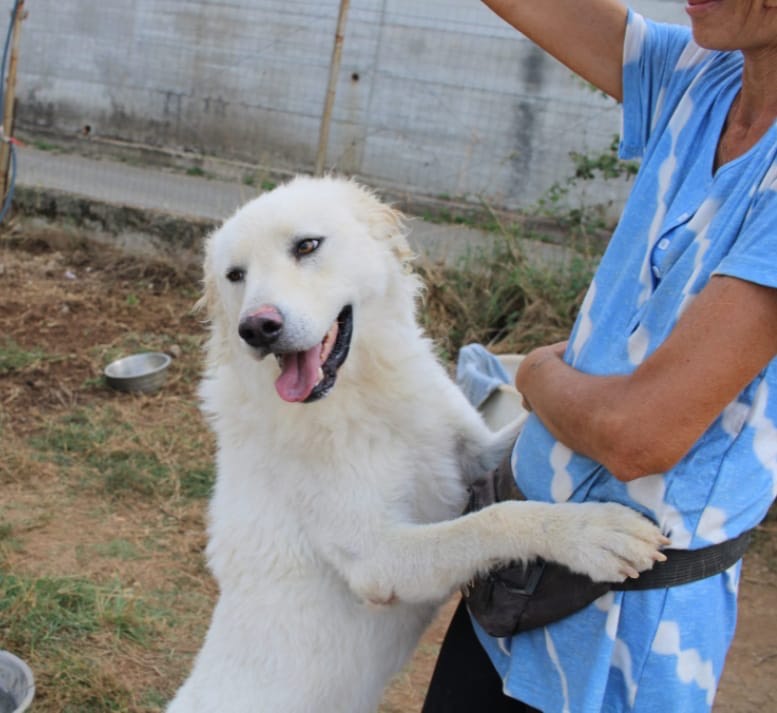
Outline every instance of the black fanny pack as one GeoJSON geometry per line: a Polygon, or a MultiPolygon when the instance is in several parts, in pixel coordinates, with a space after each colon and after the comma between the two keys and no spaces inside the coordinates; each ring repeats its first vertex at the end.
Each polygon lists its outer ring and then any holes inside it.
{"type": "MultiPolygon", "coordinates": [[[[634,590],[657,589],[693,582],[725,571],[741,558],[750,542],[751,530],[735,538],[697,550],[664,550],[667,560],[640,574],[639,578],[616,583],[595,582],[587,576],[573,572],[563,565],[541,560],[498,567],[468,583],[461,590],[469,611],[487,633],[495,637],[506,637],[551,623],[582,609],[607,592],[613,590],[634,590]]],[[[497,502],[525,498],[515,484],[508,460],[470,488],[471,496],[465,513],[475,511],[497,502]]]]}

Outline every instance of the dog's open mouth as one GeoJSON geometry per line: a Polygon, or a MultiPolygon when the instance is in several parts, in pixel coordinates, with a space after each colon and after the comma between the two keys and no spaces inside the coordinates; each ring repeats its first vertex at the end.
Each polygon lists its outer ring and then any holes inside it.
{"type": "Polygon", "coordinates": [[[281,368],[281,373],[275,383],[276,389],[281,398],[289,402],[313,402],[327,395],[334,385],[338,370],[347,357],[350,345],[353,327],[353,312],[350,304],[342,310],[321,342],[307,351],[275,354],[281,368]]]}

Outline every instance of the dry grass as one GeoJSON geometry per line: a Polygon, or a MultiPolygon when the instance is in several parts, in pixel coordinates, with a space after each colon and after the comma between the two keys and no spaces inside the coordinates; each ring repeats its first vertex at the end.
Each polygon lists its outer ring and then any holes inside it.
{"type": "Polygon", "coordinates": [[[473,251],[456,266],[422,264],[419,269],[425,284],[422,318],[426,329],[435,339],[443,356],[453,360],[461,346],[474,342],[484,344],[497,353],[524,352],[534,347],[566,339],[593,273],[597,258],[572,252],[564,263],[552,267],[543,267],[527,259],[520,242],[513,236],[501,233],[489,247],[473,251]]]}
{"type": "Polygon", "coordinates": [[[190,311],[199,287],[195,273],[185,274],[167,264],[126,257],[106,248],[61,238],[24,241],[18,237],[0,247],[0,319],[3,337],[0,341],[0,621],[0,641],[30,662],[38,681],[36,712],[159,711],[180,681],[205,629],[215,589],[203,563],[205,503],[212,480],[212,439],[198,411],[194,390],[200,369],[203,327],[190,311]],[[179,355],[163,392],[149,397],[113,393],[102,384],[101,369],[111,358],[138,348],[172,350],[179,355]]]}

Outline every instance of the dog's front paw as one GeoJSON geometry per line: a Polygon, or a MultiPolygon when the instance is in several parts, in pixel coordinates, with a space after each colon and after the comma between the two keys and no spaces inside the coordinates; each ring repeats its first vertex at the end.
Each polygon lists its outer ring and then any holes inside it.
{"type": "Polygon", "coordinates": [[[561,562],[574,571],[585,574],[597,581],[617,582],[629,577],[638,577],[640,571],[651,569],[655,562],[665,561],[666,557],[660,550],[670,543],[658,527],[645,517],[631,508],[613,503],[581,503],[564,506],[575,509],[574,516],[569,519],[562,540],[567,539],[565,552],[555,552],[553,558],[561,562]]]}

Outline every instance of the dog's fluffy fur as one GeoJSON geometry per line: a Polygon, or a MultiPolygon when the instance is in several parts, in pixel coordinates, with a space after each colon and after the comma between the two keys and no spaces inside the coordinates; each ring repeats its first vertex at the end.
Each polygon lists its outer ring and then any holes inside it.
{"type": "Polygon", "coordinates": [[[469,482],[500,462],[514,440],[519,424],[491,432],[436,360],[431,343],[421,334],[414,315],[419,281],[409,270],[401,216],[356,183],[337,178],[298,178],[244,206],[209,239],[206,252],[204,302],[211,325],[206,374],[201,387],[202,404],[218,437],[218,474],[210,510],[208,561],[221,589],[209,631],[192,673],[167,710],[172,713],[365,713],[374,710],[386,683],[407,658],[438,605],[475,574],[500,561],[545,557],[602,580],[615,580],[653,565],[661,534],[641,516],[619,505],[507,502],[461,518],[469,482]],[[315,360],[325,361],[323,382],[315,360]]]}

